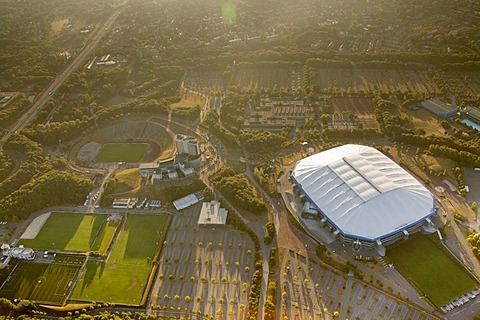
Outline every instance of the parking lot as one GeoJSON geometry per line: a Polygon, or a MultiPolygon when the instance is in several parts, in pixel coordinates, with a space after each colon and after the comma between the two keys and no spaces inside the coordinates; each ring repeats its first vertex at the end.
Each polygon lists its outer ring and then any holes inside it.
{"type": "Polygon", "coordinates": [[[420,311],[394,297],[381,292],[364,283],[357,280],[352,276],[346,276],[339,272],[313,262],[293,251],[285,249],[283,254],[280,285],[282,298],[281,315],[293,319],[322,319],[338,311],[340,319],[360,319],[364,320],[375,319],[432,319],[428,315],[424,316],[420,311]]]}
{"type": "Polygon", "coordinates": [[[190,311],[223,319],[228,315],[235,319],[245,319],[251,278],[254,271],[254,244],[247,235],[228,226],[198,226],[197,222],[201,206],[196,205],[175,214],[161,254],[159,274],[160,288],[157,294],[156,306],[162,310],[190,311]]]}

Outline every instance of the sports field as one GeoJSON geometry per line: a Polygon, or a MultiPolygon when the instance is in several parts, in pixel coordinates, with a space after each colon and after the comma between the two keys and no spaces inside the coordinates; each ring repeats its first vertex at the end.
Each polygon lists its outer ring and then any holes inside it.
{"type": "Polygon", "coordinates": [[[0,292],[0,296],[6,298],[17,298],[31,300],[38,302],[47,302],[55,304],[61,303],[75,275],[79,270],[81,263],[73,263],[70,265],[52,264],[48,264],[20,261],[7,279],[0,292]]]}
{"type": "Polygon", "coordinates": [[[104,145],[102,149],[96,158],[96,162],[127,162],[131,163],[140,162],[144,156],[144,155],[147,150],[147,144],[143,143],[121,144],[123,143],[113,143],[104,145]]]}
{"type": "Polygon", "coordinates": [[[89,251],[92,244],[98,231],[107,215],[100,214],[90,215],[92,214],[70,213],[60,213],[52,213],[40,231],[34,239],[23,239],[18,243],[28,247],[38,249],[74,250],[85,251],[89,251]]]}
{"type": "Polygon", "coordinates": [[[437,306],[440,307],[458,297],[476,288],[478,284],[454,258],[450,253],[443,248],[436,234],[427,236],[421,235],[414,236],[406,242],[392,248],[387,249],[387,257],[392,261],[396,268],[424,294],[431,301],[437,306]]]}
{"type": "Polygon", "coordinates": [[[98,236],[95,242],[91,251],[97,251],[101,253],[105,253],[113,238],[115,231],[117,227],[117,224],[113,222],[108,222],[104,227],[98,236]]]}
{"type": "Polygon", "coordinates": [[[140,303],[147,280],[152,268],[152,257],[157,247],[162,245],[166,231],[165,229],[170,215],[142,215],[128,214],[124,225],[115,243],[114,248],[106,264],[92,261],[88,263],[76,286],[71,299],[79,301],[100,301],[136,305],[140,303]]]}

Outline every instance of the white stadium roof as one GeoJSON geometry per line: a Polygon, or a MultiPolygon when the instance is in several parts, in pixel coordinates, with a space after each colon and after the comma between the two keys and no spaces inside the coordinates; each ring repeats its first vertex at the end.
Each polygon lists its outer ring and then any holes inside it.
{"type": "Polygon", "coordinates": [[[435,210],[435,198],[426,188],[407,172],[392,160],[377,150],[366,146],[349,144],[331,149],[308,157],[298,161],[292,172],[292,178],[306,196],[333,225],[345,236],[366,240],[373,241],[401,231],[434,214],[435,210]]]}

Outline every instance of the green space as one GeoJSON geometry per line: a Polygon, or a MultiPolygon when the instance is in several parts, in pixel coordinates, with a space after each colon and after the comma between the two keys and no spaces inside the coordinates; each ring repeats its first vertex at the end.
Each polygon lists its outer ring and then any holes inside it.
{"type": "Polygon", "coordinates": [[[422,295],[424,295],[438,307],[440,307],[477,287],[478,283],[442,245],[436,234],[427,236],[418,235],[399,245],[387,250],[387,256],[399,271],[420,290],[422,295]]]}
{"type": "Polygon", "coordinates": [[[126,162],[133,163],[141,161],[147,149],[147,144],[141,143],[124,144],[120,143],[113,143],[104,145],[102,149],[96,158],[96,162],[126,162]]]}
{"type": "Polygon", "coordinates": [[[99,301],[135,305],[140,303],[147,280],[152,268],[152,257],[161,245],[166,234],[166,228],[170,215],[143,215],[128,214],[112,251],[106,263],[101,262],[89,261],[74,290],[71,299],[77,301],[99,301]]]}
{"type": "Polygon", "coordinates": [[[124,170],[116,172],[114,179],[115,182],[114,187],[113,194],[120,193],[125,193],[135,189],[140,186],[142,178],[138,169],[139,168],[133,168],[124,170]]]}
{"type": "Polygon", "coordinates": [[[67,213],[53,212],[50,216],[34,239],[23,239],[18,243],[28,247],[42,249],[69,250],[89,251],[95,239],[97,233],[106,217],[104,214],[97,214],[67,213]]]}
{"type": "Polygon", "coordinates": [[[117,224],[113,222],[108,222],[104,227],[101,232],[98,236],[91,251],[97,251],[101,253],[106,253],[107,249],[111,242],[115,233],[116,227],[117,229],[117,224]]]}
{"type": "Polygon", "coordinates": [[[49,264],[19,261],[0,291],[0,296],[5,298],[14,299],[12,298],[25,299],[40,302],[46,302],[56,304],[61,303],[75,275],[81,266],[77,264],[69,265],[49,264]]]}

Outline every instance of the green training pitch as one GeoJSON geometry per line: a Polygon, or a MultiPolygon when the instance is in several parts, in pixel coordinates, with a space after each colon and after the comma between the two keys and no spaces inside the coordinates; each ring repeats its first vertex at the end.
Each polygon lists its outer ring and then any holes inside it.
{"type": "Polygon", "coordinates": [[[122,229],[115,242],[114,247],[106,263],[101,262],[89,261],[86,268],[77,283],[71,299],[78,301],[99,301],[135,305],[140,303],[147,280],[152,269],[152,258],[157,248],[162,245],[166,230],[167,223],[171,216],[166,215],[143,215],[128,214],[122,229]]]}
{"type": "Polygon", "coordinates": [[[117,228],[117,224],[113,222],[109,222],[104,225],[104,227],[98,236],[93,246],[92,251],[97,251],[101,253],[106,253],[107,250],[112,240],[114,235],[117,228]]]}
{"type": "Polygon", "coordinates": [[[440,307],[477,287],[477,282],[455,259],[442,245],[436,234],[427,236],[418,235],[399,245],[392,248],[387,249],[387,256],[394,264],[396,268],[438,307],[440,307]]]}
{"type": "Polygon", "coordinates": [[[31,300],[38,302],[57,304],[61,303],[75,276],[79,269],[81,264],[68,265],[50,264],[39,263],[20,261],[9,275],[0,292],[1,297],[13,299],[14,298],[31,300]]]}
{"type": "Polygon", "coordinates": [[[52,213],[40,231],[34,239],[24,239],[18,242],[26,247],[41,249],[72,250],[89,251],[94,241],[98,231],[106,217],[104,214],[99,214],[63,213],[52,213]]]}
{"type": "Polygon", "coordinates": [[[141,161],[147,149],[147,144],[141,143],[125,144],[119,143],[105,144],[102,149],[96,158],[96,162],[126,162],[133,163],[141,161]]]}

